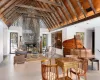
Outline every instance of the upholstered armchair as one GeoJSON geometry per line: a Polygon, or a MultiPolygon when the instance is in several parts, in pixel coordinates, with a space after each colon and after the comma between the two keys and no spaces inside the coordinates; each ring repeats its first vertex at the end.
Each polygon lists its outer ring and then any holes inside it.
{"type": "Polygon", "coordinates": [[[14,64],[17,64],[15,63],[20,64],[21,64],[25,62],[25,55],[23,55],[17,54],[19,55],[15,55],[14,58],[14,64]]]}

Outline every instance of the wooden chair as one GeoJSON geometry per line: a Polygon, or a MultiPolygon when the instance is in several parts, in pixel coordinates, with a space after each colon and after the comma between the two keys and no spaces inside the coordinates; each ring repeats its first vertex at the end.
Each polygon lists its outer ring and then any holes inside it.
{"type": "Polygon", "coordinates": [[[41,63],[41,68],[42,80],[65,80],[63,79],[68,80],[73,80],[67,76],[64,78],[65,77],[60,77],[59,79],[58,72],[58,68],[57,64],[50,64],[49,60],[42,60],[41,63]]]}
{"type": "Polygon", "coordinates": [[[85,80],[86,80],[86,74],[88,66],[88,62],[87,59],[83,59],[85,60],[82,60],[79,62],[79,64],[80,62],[79,67],[77,71],[73,69],[70,69],[70,75],[72,78],[72,73],[77,75],[78,76],[78,80],[80,80],[80,76],[84,76],[85,80]]]}
{"type": "Polygon", "coordinates": [[[49,60],[42,60],[41,63],[41,68],[42,76],[42,80],[58,80],[58,71],[57,68],[58,70],[57,64],[50,65],[50,64],[49,60]]]}

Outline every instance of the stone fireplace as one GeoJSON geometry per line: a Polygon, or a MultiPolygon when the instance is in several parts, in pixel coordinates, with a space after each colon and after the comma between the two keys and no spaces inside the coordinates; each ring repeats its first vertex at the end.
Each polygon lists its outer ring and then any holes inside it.
{"type": "Polygon", "coordinates": [[[40,30],[39,19],[37,18],[27,17],[23,17],[23,21],[22,34],[22,39],[23,45],[25,45],[26,46],[28,51],[30,51],[31,48],[31,52],[34,48],[34,47],[38,49],[39,49],[39,38],[40,30]]]}

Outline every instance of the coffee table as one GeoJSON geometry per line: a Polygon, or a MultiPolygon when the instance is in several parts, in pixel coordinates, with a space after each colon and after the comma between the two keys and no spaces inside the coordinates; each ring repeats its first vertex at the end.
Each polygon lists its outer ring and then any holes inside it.
{"type": "Polygon", "coordinates": [[[39,61],[44,60],[48,59],[49,58],[45,57],[41,54],[27,54],[26,62],[27,61],[34,61],[41,60],[39,61]]]}

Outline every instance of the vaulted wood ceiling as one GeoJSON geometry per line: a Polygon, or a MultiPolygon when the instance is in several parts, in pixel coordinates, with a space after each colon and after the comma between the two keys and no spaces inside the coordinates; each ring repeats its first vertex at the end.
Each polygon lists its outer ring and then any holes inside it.
{"type": "Polygon", "coordinates": [[[71,24],[87,18],[95,15],[100,13],[100,0],[0,0],[0,18],[9,26],[17,19],[21,16],[28,17],[38,18],[42,19],[45,24],[49,30],[56,29],[54,28],[59,28],[66,25],[70,25],[71,24]]]}

